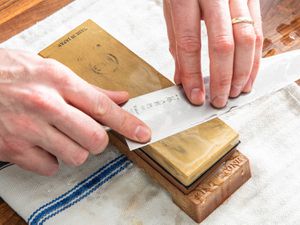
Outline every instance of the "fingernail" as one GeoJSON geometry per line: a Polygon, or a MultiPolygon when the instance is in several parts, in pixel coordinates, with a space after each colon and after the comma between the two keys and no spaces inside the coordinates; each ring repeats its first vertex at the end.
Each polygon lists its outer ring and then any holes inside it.
{"type": "Polygon", "coordinates": [[[240,95],[242,90],[242,86],[240,85],[232,85],[231,88],[230,93],[230,97],[233,97],[234,98],[240,95]]]}
{"type": "Polygon", "coordinates": [[[151,132],[149,128],[142,126],[138,126],[135,131],[135,135],[138,141],[142,142],[146,142],[150,140],[151,134],[151,132]]]}
{"type": "Polygon", "coordinates": [[[191,96],[190,94],[191,102],[194,104],[202,104],[203,102],[203,94],[200,88],[195,88],[191,90],[191,96]]]}
{"type": "Polygon", "coordinates": [[[221,96],[216,96],[212,101],[212,103],[215,107],[220,108],[224,108],[222,107],[226,106],[228,98],[228,96],[226,95],[219,95],[221,96]]]}

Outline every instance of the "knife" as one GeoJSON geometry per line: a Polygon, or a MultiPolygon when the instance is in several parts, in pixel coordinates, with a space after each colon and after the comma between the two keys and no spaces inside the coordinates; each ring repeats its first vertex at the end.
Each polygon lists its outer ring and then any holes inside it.
{"type": "MultiPolygon", "coordinates": [[[[300,50],[294,50],[286,53],[263,59],[252,92],[248,94],[242,94],[239,98],[233,99],[229,99],[227,106],[222,109],[217,109],[212,107],[209,102],[209,94],[206,95],[206,102],[201,106],[197,106],[190,104],[185,95],[182,87],[174,85],[174,86],[156,91],[130,99],[122,108],[131,113],[146,123],[152,129],[152,137],[150,142],[143,144],[126,139],[129,149],[133,150],[155,142],[200,124],[215,117],[217,117],[234,109],[240,107],[268,94],[275,92],[300,78],[300,50]]],[[[207,94],[209,93],[209,79],[207,76],[204,80],[207,94]]]]}

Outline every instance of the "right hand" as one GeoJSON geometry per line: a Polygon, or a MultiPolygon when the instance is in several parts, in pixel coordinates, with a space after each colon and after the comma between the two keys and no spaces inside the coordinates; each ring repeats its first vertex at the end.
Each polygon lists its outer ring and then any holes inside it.
{"type": "Polygon", "coordinates": [[[108,136],[104,129],[99,123],[108,126],[117,132],[134,141],[143,142],[149,141],[151,134],[150,129],[141,121],[121,108],[117,105],[128,101],[128,92],[115,92],[103,90],[89,84],[76,75],[72,71],[55,60],[43,58],[18,51],[0,49],[0,161],[4,161],[14,163],[23,168],[44,175],[54,175],[58,169],[58,159],[69,165],[77,166],[83,164],[90,153],[99,154],[104,150],[108,143],[108,136]]]}
{"type": "Polygon", "coordinates": [[[174,78],[176,84],[182,84],[187,97],[194,105],[202,105],[205,99],[205,91],[201,68],[201,25],[200,20],[203,19],[207,29],[210,65],[210,100],[213,106],[217,108],[222,108],[226,106],[229,97],[233,98],[237,97],[242,93],[246,93],[250,92],[258,72],[262,50],[263,43],[262,24],[260,12],[260,4],[259,0],[233,0],[229,1],[221,0],[164,0],[164,13],[166,21],[171,53],[175,62],[175,74],[174,78]],[[247,23],[232,24],[232,19],[240,17],[253,18],[254,25],[247,23]]]}

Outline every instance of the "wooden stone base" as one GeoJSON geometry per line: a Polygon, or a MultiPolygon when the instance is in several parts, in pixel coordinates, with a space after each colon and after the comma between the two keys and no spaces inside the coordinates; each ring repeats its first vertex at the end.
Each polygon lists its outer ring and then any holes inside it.
{"type": "Polygon", "coordinates": [[[246,157],[237,150],[232,154],[230,158],[217,167],[210,171],[210,175],[206,177],[187,195],[172,183],[161,173],[153,167],[140,156],[142,150],[129,151],[127,146],[118,138],[114,135],[110,135],[112,143],[124,154],[138,166],[141,168],[167,191],[169,192],[172,198],[173,202],[177,205],[192,218],[195,222],[199,223],[207,217],[235,191],[251,177],[249,161],[246,157]]]}

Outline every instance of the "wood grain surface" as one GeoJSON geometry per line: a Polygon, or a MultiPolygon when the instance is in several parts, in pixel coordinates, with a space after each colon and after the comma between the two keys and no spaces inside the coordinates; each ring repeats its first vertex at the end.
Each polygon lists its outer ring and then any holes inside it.
{"type": "Polygon", "coordinates": [[[0,43],[6,40],[12,36],[20,32],[38,22],[64,6],[73,0],[0,0],[0,43]]]}
{"type": "Polygon", "coordinates": [[[261,0],[262,15],[263,21],[264,41],[263,56],[265,57],[270,56],[292,50],[300,48],[300,0],[261,0]]]}
{"type": "MultiPolygon", "coordinates": [[[[264,57],[295,49],[300,48],[300,0],[261,0],[264,35],[265,37],[263,53],[264,57]]],[[[17,2],[22,2],[22,0],[0,0],[0,28],[1,32],[0,37],[0,41],[10,37],[33,24],[37,21],[50,14],[48,11],[43,9],[38,9],[33,8],[32,12],[28,9],[25,10],[25,17],[19,16],[23,13],[16,14],[12,11],[10,14],[14,16],[5,22],[4,18],[9,18],[6,16],[2,16],[2,11],[11,4],[15,4],[21,9],[23,5],[18,5],[17,2]],[[17,25],[14,27],[6,24],[24,24],[23,26],[17,25]],[[40,12],[40,15],[35,16],[36,11],[40,12]],[[35,17],[38,19],[33,19],[30,17],[35,17]],[[7,27],[7,31],[3,30],[7,27]]],[[[0,225],[6,225],[17,224],[21,225],[26,224],[4,201],[0,199],[0,225]]],[[[68,1],[61,1],[51,0],[51,3],[56,2],[70,2],[68,1]]],[[[40,1],[26,1],[29,2],[42,2],[40,1]]],[[[50,1],[42,1],[46,3],[50,1]]]]}

